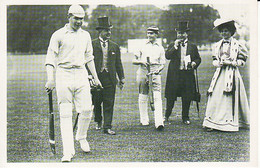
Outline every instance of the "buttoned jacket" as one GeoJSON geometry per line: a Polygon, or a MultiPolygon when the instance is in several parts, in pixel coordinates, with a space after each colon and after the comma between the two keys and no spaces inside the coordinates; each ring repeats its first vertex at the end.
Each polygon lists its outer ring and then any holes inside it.
{"type": "MultiPolygon", "coordinates": [[[[119,46],[114,42],[110,40],[108,40],[108,44],[107,63],[107,67],[111,80],[115,86],[117,83],[117,75],[119,79],[120,80],[124,78],[124,72],[122,63],[121,58],[121,54],[119,46]]],[[[103,54],[100,41],[99,39],[94,39],[92,42],[94,59],[95,65],[96,70],[98,75],[102,72],[101,71],[103,60],[103,54]]]]}

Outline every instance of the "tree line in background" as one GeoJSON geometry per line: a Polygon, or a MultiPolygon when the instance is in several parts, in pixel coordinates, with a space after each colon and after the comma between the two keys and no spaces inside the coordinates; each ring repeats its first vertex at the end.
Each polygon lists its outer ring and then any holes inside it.
{"type": "MultiPolygon", "coordinates": [[[[86,14],[85,21],[88,23],[82,28],[89,31],[93,39],[98,37],[96,29],[97,24],[97,18],[101,16],[108,16],[113,27],[112,32],[112,39],[121,46],[126,47],[128,39],[135,39],[146,38],[146,29],[148,26],[155,25],[160,28],[160,37],[165,38],[168,44],[176,38],[176,33],[174,30],[177,26],[177,22],[181,20],[187,20],[191,29],[190,34],[192,41],[199,45],[207,44],[212,42],[217,41],[218,35],[216,31],[213,31],[213,21],[219,17],[218,11],[208,5],[192,4],[173,4],[168,6],[168,9],[163,10],[153,5],[136,5],[124,7],[117,7],[114,5],[99,5],[92,11],[91,16],[86,14]]],[[[12,5],[7,7],[7,48],[8,52],[22,52],[45,53],[47,49],[51,35],[53,32],[62,27],[68,22],[67,17],[67,12],[70,5],[12,5]]],[[[90,7],[87,5],[82,5],[85,10],[90,7]]]]}

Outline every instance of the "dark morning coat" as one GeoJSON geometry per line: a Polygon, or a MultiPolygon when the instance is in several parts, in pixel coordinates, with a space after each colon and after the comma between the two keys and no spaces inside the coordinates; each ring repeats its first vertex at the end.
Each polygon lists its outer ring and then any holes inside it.
{"type": "MultiPolygon", "coordinates": [[[[171,43],[168,48],[165,54],[167,60],[171,60],[170,61],[168,68],[167,77],[166,81],[165,96],[167,99],[171,99],[176,100],[178,96],[179,97],[185,97],[191,100],[194,100],[196,89],[195,81],[194,70],[187,70],[181,74],[179,69],[180,65],[181,53],[180,47],[176,50],[174,47],[174,43],[171,43]],[[180,87],[185,86],[185,89],[180,87]],[[182,77],[184,78],[179,78],[182,77]]],[[[190,55],[191,57],[191,61],[193,61],[197,64],[195,68],[197,68],[201,62],[201,58],[198,52],[197,46],[188,41],[187,44],[187,50],[186,55],[190,55]]]]}
{"type": "MultiPolygon", "coordinates": [[[[124,77],[124,73],[122,64],[121,59],[121,55],[119,46],[115,43],[113,41],[109,40],[108,43],[108,51],[107,66],[111,80],[115,86],[117,83],[117,79],[116,74],[117,74],[119,79],[125,78],[124,77]]],[[[97,73],[98,74],[99,74],[101,70],[103,59],[103,55],[101,46],[100,41],[99,39],[95,39],[92,41],[94,60],[97,73]]]]}

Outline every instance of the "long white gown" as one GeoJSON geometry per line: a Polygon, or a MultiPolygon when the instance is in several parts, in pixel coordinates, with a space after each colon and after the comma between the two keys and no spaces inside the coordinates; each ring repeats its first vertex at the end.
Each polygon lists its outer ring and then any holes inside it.
{"type": "Polygon", "coordinates": [[[238,67],[244,64],[247,56],[238,41],[232,38],[230,47],[228,51],[231,51],[226,55],[223,54],[223,45],[222,40],[216,44],[215,49],[213,53],[213,58],[215,55],[215,63],[225,56],[232,57],[232,53],[234,51],[236,55],[233,54],[233,58],[235,58],[235,61],[239,62],[238,66],[234,67],[230,65],[217,68],[212,80],[210,87],[208,91],[209,93],[203,127],[211,128],[223,131],[238,131],[240,127],[249,127],[249,106],[245,89],[243,81],[238,69],[238,67]],[[227,91],[228,87],[227,76],[232,78],[230,82],[231,86],[231,90],[227,91]],[[237,60],[241,59],[241,61],[237,60]]]}

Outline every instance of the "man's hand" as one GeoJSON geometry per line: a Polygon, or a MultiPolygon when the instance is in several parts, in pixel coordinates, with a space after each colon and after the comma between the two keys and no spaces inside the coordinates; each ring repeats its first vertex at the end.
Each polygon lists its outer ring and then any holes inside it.
{"type": "Polygon", "coordinates": [[[188,70],[192,70],[195,69],[196,63],[194,62],[189,62],[187,68],[188,70]]]}
{"type": "Polygon", "coordinates": [[[54,80],[48,80],[45,85],[45,88],[48,93],[54,89],[55,88],[55,84],[54,80]]]}
{"type": "Polygon", "coordinates": [[[47,64],[46,67],[47,77],[47,81],[45,85],[45,88],[48,93],[54,89],[55,88],[54,75],[54,66],[49,64],[47,64]]]}
{"type": "Polygon", "coordinates": [[[99,88],[103,89],[103,87],[101,83],[98,78],[94,78],[95,83],[94,81],[95,85],[96,86],[94,87],[99,88]]]}
{"type": "Polygon", "coordinates": [[[118,87],[122,90],[124,85],[125,81],[126,80],[122,79],[120,81],[119,79],[118,87]]]}
{"type": "Polygon", "coordinates": [[[174,46],[177,47],[180,45],[183,40],[181,39],[176,39],[174,43],[174,46]]]}
{"type": "Polygon", "coordinates": [[[191,62],[191,68],[194,69],[196,65],[196,63],[195,62],[191,62]]]}

